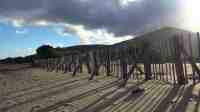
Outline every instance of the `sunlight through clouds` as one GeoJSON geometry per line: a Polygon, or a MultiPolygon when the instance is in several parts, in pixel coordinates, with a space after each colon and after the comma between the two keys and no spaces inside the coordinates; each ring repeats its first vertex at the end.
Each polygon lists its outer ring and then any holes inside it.
{"type": "Polygon", "coordinates": [[[184,24],[185,24],[187,28],[188,26],[190,30],[191,29],[192,31],[196,31],[194,32],[200,31],[200,15],[199,10],[200,12],[200,6],[199,8],[200,4],[200,0],[184,0],[185,2],[185,8],[184,12],[186,19],[184,24]]]}

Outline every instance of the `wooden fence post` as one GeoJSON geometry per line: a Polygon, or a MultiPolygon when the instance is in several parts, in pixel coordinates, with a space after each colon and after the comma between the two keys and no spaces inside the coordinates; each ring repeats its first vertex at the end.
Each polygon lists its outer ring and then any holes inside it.
{"type": "Polygon", "coordinates": [[[175,65],[176,69],[176,73],[178,84],[185,84],[185,80],[183,66],[182,60],[181,53],[180,45],[179,45],[181,41],[180,42],[180,38],[181,38],[183,37],[175,36],[174,38],[175,54],[176,64],[175,65]]]}

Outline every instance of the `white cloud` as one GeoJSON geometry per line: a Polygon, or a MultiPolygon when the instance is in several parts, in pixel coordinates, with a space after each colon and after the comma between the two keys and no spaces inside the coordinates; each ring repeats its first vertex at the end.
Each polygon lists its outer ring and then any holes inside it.
{"type": "Polygon", "coordinates": [[[43,26],[53,26],[57,24],[50,22],[49,22],[45,20],[38,20],[32,21],[28,21],[25,19],[21,17],[22,18],[17,17],[13,18],[9,18],[1,17],[0,15],[0,22],[2,22],[2,23],[11,25],[16,28],[22,28],[28,26],[42,27],[43,26]]]}
{"type": "Polygon", "coordinates": [[[24,29],[22,30],[16,30],[16,34],[26,34],[27,32],[28,31],[24,29]]]}
{"type": "Polygon", "coordinates": [[[41,21],[37,21],[33,22],[33,25],[38,26],[48,26],[50,24],[48,22],[44,20],[39,20],[41,21]]]}
{"type": "Polygon", "coordinates": [[[65,26],[67,30],[64,31],[68,31],[69,30],[74,32],[68,32],[71,33],[76,34],[80,39],[81,44],[112,44],[120,42],[126,40],[131,39],[134,37],[130,35],[129,35],[121,37],[114,37],[116,36],[112,33],[107,32],[105,29],[100,29],[88,30],[83,27],[85,26],[79,25],[74,25],[66,24],[65,26]]]}
{"type": "Polygon", "coordinates": [[[35,53],[36,53],[35,50],[36,49],[30,48],[21,49],[23,48],[17,48],[16,51],[16,55],[20,56],[24,56],[31,55],[35,53]]]}
{"type": "Polygon", "coordinates": [[[121,3],[122,7],[125,7],[129,5],[130,3],[135,2],[140,0],[120,0],[120,5],[121,3]]]}
{"type": "Polygon", "coordinates": [[[54,48],[59,47],[63,47],[65,46],[61,43],[57,43],[47,42],[43,42],[42,45],[49,45],[53,47],[54,48]]]}
{"type": "Polygon", "coordinates": [[[25,22],[24,20],[20,18],[17,18],[12,20],[12,25],[15,27],[20,28],[24,26],[25,22]]]}
{"type": "Polygon", "coordinates": [[[55,33],[61,37],[71,36],[71,34],[65,31],[63,30],[65,30],[63,26],[59,26],[61,27],[54,27],[53,30],[55,33]]]}

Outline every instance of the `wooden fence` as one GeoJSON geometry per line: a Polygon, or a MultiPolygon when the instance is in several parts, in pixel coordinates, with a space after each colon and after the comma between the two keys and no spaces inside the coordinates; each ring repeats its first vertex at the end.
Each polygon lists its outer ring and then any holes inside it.
{"type": "Polygon", "coordinates": [[[110,75],[118,77],[124,81],[127,82],[128,79],[132,79],[139,80],[143,79],[148,80],[160,80],[171,83],[176,84],[185,84],[192,81],[195,83],[196,81],[200,81],[200,73],[199,69],[200,55],[200,37],[198,32],[195,36],[191,34],[185,35],[177,34],[172,37],[164,39],[163,38],[158,41],[154,42],[149,42],[145,40],[137,40],[131,45],[124,44],[106,47],[93,50],[89,51],[85,53],[81,53],[73,54],[54,59],[36,60],[37,65],[39,65],[44,68],[45,68],[49,71],[63,71],[64,73],[71,72],[74,77],[77,72],[85,72],[91,73],[91,80],[97,75],[106,74],[104,75],[110,76],[110,75]],[[86,71],[82,68],[86,68],[86,71]]]}

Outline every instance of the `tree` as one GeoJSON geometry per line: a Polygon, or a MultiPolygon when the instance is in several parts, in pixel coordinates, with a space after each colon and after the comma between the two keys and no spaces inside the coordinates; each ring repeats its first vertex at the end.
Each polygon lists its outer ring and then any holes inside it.
{"type": "Polygon", "coordinates": [[[38,57],[43,59],[48,58],[53,58],[57,56],[57,55],[54,48],[52,46],[48,45],[44,45],[40,46],[38,49],[37,47],[36,53],[37,51],[37,55],[38,57]]]}

